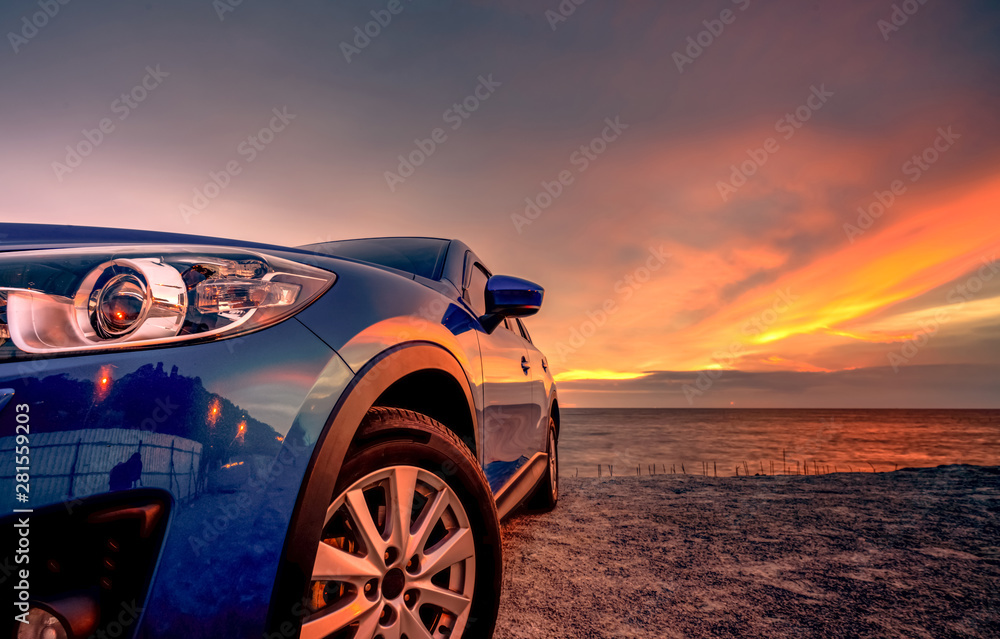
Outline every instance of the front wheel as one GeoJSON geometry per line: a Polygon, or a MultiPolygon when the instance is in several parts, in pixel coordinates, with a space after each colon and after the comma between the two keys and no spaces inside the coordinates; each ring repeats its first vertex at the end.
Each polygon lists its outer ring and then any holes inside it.
{"type": "Polygon", "coordinates": [[[450,639],[491,636],[499,602],[502,567],[498,520],[493,498],[479,464],[462,441],[440,423],[418,413],[396,409],[375,408],[368,413],[358,440],[344,465],[326,518],[312,574],[310,594],[312,614],[302,624],[302,639],[398,639],[450,639]]]}

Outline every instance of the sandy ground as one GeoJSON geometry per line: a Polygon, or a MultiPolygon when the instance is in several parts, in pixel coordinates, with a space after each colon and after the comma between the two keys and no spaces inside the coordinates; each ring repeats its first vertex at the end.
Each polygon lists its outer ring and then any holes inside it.
{"type": "Polygon", "coordinates": [[[561,503],[552,514],[515,516],[504,524],[505,580],[496,638],[613,637],[927,637],[1000,637],[1000,468],[950,466],[897,472],[794,477],[711,478],[673,475],[606,479],[563,479],[561,503]]]}

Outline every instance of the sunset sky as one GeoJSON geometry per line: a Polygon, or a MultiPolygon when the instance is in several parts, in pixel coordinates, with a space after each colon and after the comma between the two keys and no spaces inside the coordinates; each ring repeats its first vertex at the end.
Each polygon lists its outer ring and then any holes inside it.
{"type": "Polygon", "coordinates": [[[296,2],[209,0],[71,2],[30,25],[39,3],[17,0],[0,7],[0,114],[0,220],[173,230],[293,245],[360,236],[421,235],[462,238],[496,271],[536,280],[547,288],[544,310],[527,324],[558,374],[565,404],[583,406],[1000,407],[1000,6],[991,1],[823,2],[736,0],[687,2],[572,0],[296,2]]]}

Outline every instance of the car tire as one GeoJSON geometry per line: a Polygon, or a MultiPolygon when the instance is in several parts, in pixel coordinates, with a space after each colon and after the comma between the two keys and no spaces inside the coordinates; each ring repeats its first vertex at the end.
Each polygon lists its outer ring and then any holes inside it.
{"type": "Polygon", "coordinates": [[[555,508],[559,499],[558,466],[558,441],[555,422],[550,416],[548,432],[548,440],[546,450],[548,461],[545,472],[534,491],[527,501],[527,509],[536,512],[549,512],[555,508]]]}
{"type": "Polygon", "coordinates": [[[416,412],[392,408],[371,408],[343,464],[326,517],[310,584],[311,614],[302,622],[302,639],[350,637],[360,639],[379,637],[487,638],[493,635],[501,591],[502,563],[499,524],[493,496],[479,463],[463,441],[439,422],[416,412]]]}

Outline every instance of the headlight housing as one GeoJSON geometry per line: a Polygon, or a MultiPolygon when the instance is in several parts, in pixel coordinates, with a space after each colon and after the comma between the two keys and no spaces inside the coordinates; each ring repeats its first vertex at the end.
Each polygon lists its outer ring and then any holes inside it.
{"type": "MultiPolygon", "coordinates": [[[[7,338],[23,353],[41,354],[143,347],[186,341],[229,337],[275,324],[295,314],[325,292],[335,282],[335,274],[317,267],[257,251],[225,247],[157,245],[153,246],[18,251],[0,254],[0,347],[7,338]]],[[[11,356],[9,345],[0,349],[0,357],[11,356]]]]}

